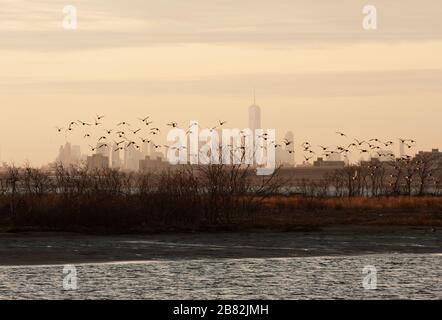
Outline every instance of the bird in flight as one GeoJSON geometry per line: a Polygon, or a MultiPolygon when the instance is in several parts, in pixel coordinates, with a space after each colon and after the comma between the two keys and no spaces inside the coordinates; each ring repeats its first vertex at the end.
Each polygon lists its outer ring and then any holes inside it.
{"type": "Polygon", "coordinates": [[[143,122],[147,122],[147,120],[151,117],[149,116],[142,118],[138,118],[139,120],[143,122]]]}
{"type": "Polygon", "coordinates": [[[146,143],[150,143],[152,141],[141,137],[138,138],[141,139],[142,142],[144,143],[148,142],[146,143]]]}
{"type": "Polygon", "coordinates": [[[131,125],[127,122],[124,121],[119,123],[116,125],[119,126],[125,125],[129,126],[131,125]]]}
{"type": "Polygon", "coordinates": [[[91,126],[91,124],[84,122],[80,120],[77,121],[83,126],[91,126]]]}
{"type": "Polygon", "coordinates": [[[138,130],[130,130],[133,134],[137,134],[140,130],[141,132],[141,129],[136,129],[138,130]]]}
{"type": "Polygon", "coordinates": [[[348,136],[344,133],[340,132],[336,132],[336,134],[340,135],[342,137],[346,137],[348,136]]]}
{"type": "Polygon", "coordinates": [[[59,133],[63,131],[61,130],[65,129],[60,127],[55,127],[59,133]]]}

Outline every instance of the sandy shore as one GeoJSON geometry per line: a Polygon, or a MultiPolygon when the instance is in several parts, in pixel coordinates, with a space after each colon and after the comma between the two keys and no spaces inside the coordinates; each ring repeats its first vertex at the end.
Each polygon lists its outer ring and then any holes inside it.
{"type": "Polygon", "coordinates": [[[271,258],[317,256],[352,255],[390,253],[438,254],[442,253],[442,231],[428,228],[398,227],[341,227],[324,229],[320,231],[278,232],[211,233],[163,234],[145,235],[96,236],[61,233],[0,233],[0,265],[32,265],[85,263],[127,261],[232,258],[271,258]]]}

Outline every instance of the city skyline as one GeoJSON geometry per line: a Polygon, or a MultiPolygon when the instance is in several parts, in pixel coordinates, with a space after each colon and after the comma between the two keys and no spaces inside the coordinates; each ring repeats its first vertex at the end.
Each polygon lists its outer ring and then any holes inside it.
{"type": "Polygon", "coordinates": [[[248,119],[244,109],[253,102],[252,89],[256,88],[256,103],[262,107],[262,125],[266,128],[275,128],[282,138],[286,131],[292,131],[297,141],[311,140],[316,144],[336,145],[334,133],[337,129],[362,139],[373,137],[384,139],[412,138],[418,140],[418,150],[442,149],[439,120],[442,116],[440,85],[442,81],[442,28],[439,22],[441,8],[437,0],[425,0],[416,5],[415,1],[374,1],[378,15],[378,29],[365,31],[362,26],[364,1],[345,0],[335,4],[320,0],[313,4],[303,1],[212,1],[190,0],[185,7],[176,0],[163,3],[136,0],[134,5],[124,5],[122,0],[75,1],[78,12],[78,29],[63,30],[62,22],[65,17],[61,3],[51,0],[18,0],[2,2],[0,32],[3,36],[0,46],[0,103],[3,112],[0,121],[0,135],[1,161],[20,164],[27,161],[38,167],[56,158],[56,147],[66,142],[53,135],[53,127],[75,118],[91,119],[94,113],[106,114],[109,123],[146,114],[165,123],[171,121],[186,123],[197,120],[206,127],[224,118],[232,128],[245,127],[248,119]]]}
{"type": "MultiPolygon", "coordinates": [[[[79,120],[72,122],[64,128],[56,127],[58,133],[73,140],[76,135],[78,143],[88,143],[89,153],[80,153],[80,145],[73,145],[67,141],[65,145],[60,147],[58,156],[55,161],[67,166],[85,163],[92,169],[97,168],[110,168],[128,171],[142,171],[148,167],[165,167],[160,162],[167,162],[167,147],[161,143],[168,132],[156,132],[158,125],[150,116],[136,119],[135,122],[121,122],[111,128],[106,124],[105,115],[98,116],[87,124],[79,120]],[[96,141],[100,137],[96,143],[92,142],[94,138],[96,141]]],[[[288,131],[283,134],[284,139],[275,141],[276,165],[286,167],[304,166],[321,167],[342,167],[346,165],[377,159],[383,162],[393,161],[398,158],[411,157],[425,150],[417,150],[417,141],[413,139],[401,138],[396,141],[374,138],[361,140],[341,132],[334,132],[334,136],[340,136],[339,145],[326,147],[322,144],[316,146],[307,141],[298,144],[292,131],[288,131]]],[[[261,108],[256,102],[255,92],[254,91],[253,102],[246,110],[248,118],[248,128],[254,132],[258,129],[267,129],[262,126],[261,108]]],[[[198,124],[199,130],[206,129],[211,131],[216,127],[217,131],[223,129],[245,129],[245,127],[231,128],[223,127],[229,122],[218,120],[218,126],[203,128],[198,124]]],[[[184,126],[188,134],[192,134],[198,122],[190,122],[188,127],[184,126]]],[[[181,128],[178,123],[172,122],[165,125],[171,128],[181,128]]],[[[190,148],[186,159],[191,162],[190,148]]],[[[433,148],[427,151],[437,152],[438,149],[433,148]]],[[[168,140],[167,144],[174,143],[168,140]]]]}

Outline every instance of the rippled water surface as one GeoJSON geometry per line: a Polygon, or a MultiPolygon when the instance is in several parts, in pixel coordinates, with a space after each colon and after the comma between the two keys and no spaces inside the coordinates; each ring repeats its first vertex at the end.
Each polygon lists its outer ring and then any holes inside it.
{"type": "Polygon", "coordinates": [[[360,299],[442,299],[442,256],[433,254],[424,255],[400,254],[377,254],[375,255],[323,257],[218,259],[129,262],[77,265],[78,279],[78,289],[74,291],[64,291],[62,286],[63,274],[63,266],[8,266],[0,267],[0,298],[5,299],[151,299],[323,299],[331,298],[360,299]],[[362,270],[367,264],[377,267],[377,290],[365,290],[362,284],[362,270]]]}
{"type": "Polygon", "coordinates": [[[0,299],[272,299],[377,299],[442,299],[442,231],[424,228],[358,229],[350,228],[317,232],[166,234],[117,236],[90,236],[67,234],[0,234],[0,299]],[[78,289],[74,291],[63,291],[63,268],[65,264],[75,265],[78,276],[78,289]],[[377,290],[364,290],[362,269],[367,265],[377,267],[377,290]]]}

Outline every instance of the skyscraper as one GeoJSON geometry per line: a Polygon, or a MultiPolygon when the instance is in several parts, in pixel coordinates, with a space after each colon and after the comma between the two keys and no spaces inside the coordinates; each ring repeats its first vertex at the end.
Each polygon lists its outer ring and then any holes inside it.
{"type": "MultiPolygon", "coordinates": [[[[108,145],[100,144],[102,143],[97,143],[96,149],[97,147],[96,154],[101,155],[109,160],[111,159],[111,149],[108,145]]],[[[110,163],[110,161],[108,164],[109,167],[110,163]]]]}
{"type": "Polygon", "coordinates": [[[288,131],[285,135],[285,140],[290,144],[285,146],[285,160],[284,162],[289,166],[295,166],[295,155],[294,150],[295,152],[294,143],[294,134],[292,131],[288,131]]]}
{"type": "Polygon", "coordinates": [[[64,146],[60,146],[59,150],[59,154],[56,160],[58,162],[64,165],[65,166],[75,165],[80,163],[81,157],[81,151],[79,146],[72,146],[68,141],[64,146]]]}
{"type": "Polygon", "coordinates": [[[255,93],[254,96],[253,103],[249,108],[249,127],[253,132],[257,129],[262,129],[261,118],[261,107],[256,104],[255,93]]]}
{"type": "Polygon", "coordinates": [[[122,166],[121,154],[120,152],[119,145],[118,145],[115,143],[114,142],[112,149],[112,165],[111,167],[115,169],[120,169],[122,166]]]}

